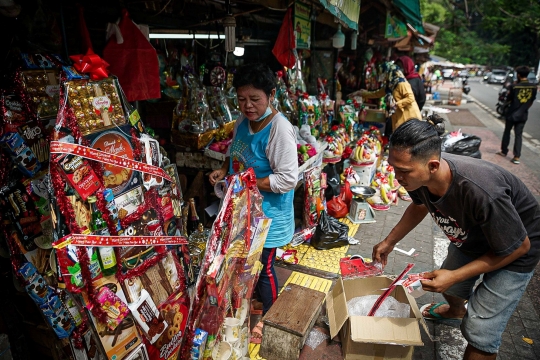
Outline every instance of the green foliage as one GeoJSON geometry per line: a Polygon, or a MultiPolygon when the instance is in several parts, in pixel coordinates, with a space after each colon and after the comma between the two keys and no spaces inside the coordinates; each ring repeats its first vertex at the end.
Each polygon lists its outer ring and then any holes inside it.
{"type": "Polygon", "coordinates": [[[489,65],[508,65],[515,66],[521,64],[536,66],[540,55],[540,1],[519,0],[420,0],[421,10],[425,21],[442,27],[437,36],[434,53],[455,62],[489,65]]]}

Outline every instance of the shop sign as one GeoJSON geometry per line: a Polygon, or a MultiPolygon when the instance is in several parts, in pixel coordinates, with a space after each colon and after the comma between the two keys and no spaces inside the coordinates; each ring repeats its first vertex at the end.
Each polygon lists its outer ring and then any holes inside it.
{"type": "Polygon", "coordinates": [[[311,13],[311,9],[308,5],[298,2],[295,3],[294,21],[294,30],[296,42],[296,49],[309,49],[310,47],[311,24],[310,17],[311,13]]]}
{"type": "Polygon", "coordinates": [[[407,36],[407,26],[403,22],[396,18],[391,16],[389,12],[387,12],[386,20],[385,33],[385,38],[402,38],[407,36]]]}

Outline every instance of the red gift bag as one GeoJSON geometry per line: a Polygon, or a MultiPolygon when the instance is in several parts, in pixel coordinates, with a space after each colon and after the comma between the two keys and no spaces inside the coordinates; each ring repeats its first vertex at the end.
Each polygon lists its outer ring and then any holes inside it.
{"type": "Polygon", "coordinates": [[[109,69],[112,74],[118,77],[120,84],[126,95],[128,101],[144,100],[149,99],[160,98],[160,88],[159,65],[156,51],[139,29],[129,17],[127,10],[122,10],[122,17],[119,26],[124,42],[119,45],[115,36],[113,35],[103,50],[103,58],[110,64],[109,69]]]}

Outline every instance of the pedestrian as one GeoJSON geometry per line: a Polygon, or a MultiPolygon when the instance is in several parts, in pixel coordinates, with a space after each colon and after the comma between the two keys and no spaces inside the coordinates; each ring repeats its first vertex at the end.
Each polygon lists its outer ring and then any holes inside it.
{"type": "Polygon", "coordinates": [[[411,86],[414,96],[416,102],[418,106],[421,112],[426,100],[426,95],[423,81],[420,75],[416,72],[413,60],[407,56],[400,56],[396,62],[396,65],[401,68],[405,77],[411,86]]]}
{"type": "Polygon", "coordinates": [[[441,82],[444,84],[444,79],[441,72],[439,68],[437,68],[434,72],[434,73],[436,80],[436,85],[437,91],[441,82]]]}
{"type": "Polygon", "coordinates": [[[532,106],[537,94],[537,86],[527,80],[530,71],[527,66],[520,66],[515,69],[519,81],[515,84],[510,84],[507,97],[511,102],[505,115],[505,127],[501,144],[501,150],[495,153],[505,158],[509,150],[508,148],[510,141],[510,134],[513,127],[514,129],[515,138],[514,142],[512,163],[519,164],[520,162],[522,143],[522,135],[525,124],[528,118],[528,109],[532,106]]]}
{"type": "Polygon", "coordinates": [[[501,167],[479,159],[445,153],[441,154],[441,140],[433,124],[424,121],[410,120],[395,131],[389,141],[389,162],[394,168],[396,179],[408,192],[413,202],[408,207],[400,220],[385,239],[373,248],[372,258],[386,266],[388,256],[394,246],[419,224],[428,213],[449,239],[448,254],[440,269],[421,274],[428,280],[422,280],[422,285],[425,290],[444,294],[445,302],[422,306],[422,315],[429,320],[461,319],[461,331],[468,343],[464,356],[466,360],[494,360],[501,344],[501,336],[520,300],[539,260],[540,254],[540,206],[534,196],[517,176],[501,167]],[[481,282],[474,286],[481,275],[481,282]]]}
{"type": "Polygon", "coordinates": [[[421,114],[418,106],[415,100],[414,94],[411,86],[406,79],[402,71],[398,69],[396,65],[390,62],[383,63],[383,69],[385,76],[384,85],[376,91],[370,91],[363,89],[347,95],[351,98],[358,95],[362,96],[363,99],[380,98],[384,97],[387,115],[392,119],[387,124],[391,126],[391,130],[393,131],[402,124],[412,118],[421,118],[421,114]]]}
{"type": "MultiPolygon", "coordinates": [[[[294,210],[293,206],[294,192],[298,177],[298,157],[290,155],[296,153],[296,135],[293,127],[286,117],[271,106],[275,97],[277,80],[268,66],[260,63],[244,65],[237,70],[232,84],[236,88],[239,107],[242,115],[235,123],[232,143],[223,166],[209,175],[210,183],[214,185],[228,174],[237,173],[253,167],[257,180],[257,186],[263,198],[263,210],[266,216],[272,219],[271,227],[268,232],[261,257],[262,269],[256,287],[260,302],[251,305],[255,311],[262,306],[262,315],[266,314],[278,296],[278,284],[274,266],[277,248],[289,244],[294,232],[294,210]]],[[[259,322],[252,331],[251,342],[261,344],[263,323],[259,322]]]]}

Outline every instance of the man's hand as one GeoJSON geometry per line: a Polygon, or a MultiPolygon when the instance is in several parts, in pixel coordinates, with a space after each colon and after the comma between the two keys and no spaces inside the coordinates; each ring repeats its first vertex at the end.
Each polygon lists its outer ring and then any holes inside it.
{"type": "Polygon", "coordinates": [[[422,273],[423,277],[431,280],[421,280],[422,286],[424,290],[432,292],[443,293],[449,288],[460,280],[456,278],[454,271],[444,269],[441,269],[430,272],[422,273]]]}
{"type": "Polygon", "coordinates": [[[386,266],[389,253],[394,250],[394,245],[390,244],[390,242],[386,239],[381,242],[375,245],[373,249],[372,255],[373,261],[380,262],[383,266],[384,267],[386,266]]]}
{"type": "Polygon", "coordinates": [[[223,179],[226,175],[227,171],[225,169],[221,168],[210,173],[209,178],[210,184],[213,186],[219,181],[223,179]]]}

